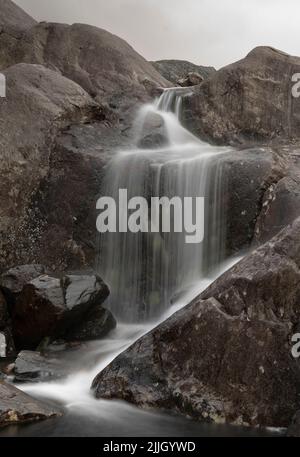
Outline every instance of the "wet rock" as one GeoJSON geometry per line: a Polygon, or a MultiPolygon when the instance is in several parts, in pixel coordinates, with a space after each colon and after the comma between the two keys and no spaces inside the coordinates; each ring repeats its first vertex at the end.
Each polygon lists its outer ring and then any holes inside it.
{"type": "Polygon", "coordinates": [[[109,290],[105,283],[98,277],[91,275],[90,276],[68,275],[61,279],[53,278],[49,276],[42,276],[32,281],[25,285],[16,303],[12,317],[14,337],[17,347],[25,349],[35,349],[44,337],[59,337],[65,334],[71,328],[83,319],[88,312],[96,306],[100,306],[109,294],[109,290]]]}
{"type": "Polygon", "coordinates": [[[63,361],[51,355],[43,355],[39,352],[27,351],[21,351],[19,354],[15,362],[14,371],[14,378],[15,382],[47,382],[51,380],[58,379],[65,377],[68,373],[67,367],[63,361]]]}
{"type": "Polygon", "coordinates": [[[123,399],[144,408],[160,408],[175,411],[202,421],[253,425],[287,427],[298,405],[300,389],[300,367],[298,361],[291,356],[291,337],[293,333],[293,324],[299,322],[300,270],[300,217],[293,225],[288,227],[269,242],[255,251],[226,273],[190,304],[141,339],[111,363],[93,382],[93,388],[97,397],[123,399]]]}
{"type": "Polygon", "coordinates": [[[291,56],[275,49],[268,47],[258,47],[253,50],[242,60],[221,69],[200,85],[195,87],[193,95],[186,97],[183,102],[183,123],[195,134],[205,140],[219,144],[241,144],[281,138],[288,139],[299,138],[299,128],[300,110],[298,100],[292,96],[292,75],[300,71],[300,58],[291,56]]]}
{"type": "Polygon", "coordinates": [[[26,265],[18,266],[7,271],[1,275],[0,280],[0,287],[4,292],[7,298],[10,303],[14,303],[17,298],[22,290],[25,284],[38,277],[47,273],[47,269],[44,265],[26,265]]]}
{"type": "Polygon", "coordinates": [[[166,79],[171,82],[175,85],[178,84],[178,81],[186,78],[187,75],[195,73],[199,75],[202,79],[206,79],[215,73],[217,71],[212,67],[208,67],[196,65],[190,62],[182,60],[160,60],[162,61],[152,62],[153,65],[160,74],[166,79]]]}
{"type": "Polygon", "coordinates": [[[200,73],[194,72],[189,72],[185,78],[182,78],[177,81],[177,84],[182,87],[186,87],[195,86],[200,84],[204,81],[204,77],[199,74],[200,73]]]}
{"type": "Polygon", "coordinates": [[[71,329],[68,333],[65,338],[68,341],[85,341],[96,340],[100,339],[104,337],[111,331],[115,328],[117,324],[115,319],[111,312],[103,308],[99,307],[92,310],[84,319],[80,324],[71,329]]]}
{"type": "Polygon", "coordinates": [[[290,437],[300,437],[300,411],[298,411],[294,416],[292,421],[287,431],[287,436],[290,437]]]}
{"type": "Polygon", "coordinates": [[[37,421],[60,416],[63,414],[56,408],[52,407],[29,396],[10,384],[0,381],[0,427],[17,424],[37,421]]]}

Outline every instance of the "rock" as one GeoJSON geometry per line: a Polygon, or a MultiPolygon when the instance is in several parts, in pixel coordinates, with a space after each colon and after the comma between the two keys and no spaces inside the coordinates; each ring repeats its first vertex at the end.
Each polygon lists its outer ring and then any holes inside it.
{"type": "Polygon", "coordinates": [[[269,242],[258,248],[219,278],[201,295],[202,300],[213,296],[219,301],[226,312],[232,315],[246,314],[249,319],[271,320],[277,322],[285,322],[296,325],[300,320],[299,296],[300,292],[300,217],[290,226],[281,232],[269,242]]]}
{"type": "Polygon", "coordinates": [[[168,135],[165,124],[164,120],[159,114],[153,113],[148,113],[148,114],[143,121],[143,123],[140,127],[138,147],[144,149],[152,149],[166,146],[169,144],[168,135]]]}
{"type": "Polygon", "coordinates": [[[14,371],[14,382],[46,382],[65,377],[68,373],[67,368],[63,361],[58,359],[53,356],[42,355],[42,353],[30,351],[21,351],[19,354],[15,362],[14,371]]]}
{"type": "Polygon", "coordinates": [[[298,361],[291,356],[291,337],[293,333],[293,324],[300,321],[299,297],[300,293],[300,217],[295,222],[270,241],[246,257],[218,280],[190,304],[141,339],[116,359],[94,379],[93,386],[97,398],[123,399],[141,407],[161,408],[174,411],[206,422],[224,422],[242,425],[287,427],[297,406],[300,389],[300,367],[298,361]]]}
{"type": "Polygon", "coordinates": [[[111,330],[115,329],[117,324],[114,317],[110,311],[100,307],[93,309],[84,319],[83,321],[69,331],[65,337],[66,341],[84,341],[97,340],[102,338],[106,336],[111,330]]]}
{"type": "Polygon", "coordinates": [[[292,96],[292,74],[300,72],[300,58],[291,56],[270,47],[257,47],[242,60],[221,69],[194,89],[194,94],[184,98],[182,122],[195,134],[205,140],[219,144],[241,144],[282,138],[290,140],[294,138],[299,139],[300,106],[298,100],[292,96]]]}
{"type": "Polygon", "coordinates": [[[195,86],[200,84],[204,81],[204,77],[199,74],[200,73],[194,72],[189,72],[185,78],[182,78],[177,81],[177,84],[182,87],[186,87],[195,86]]]}
{"type": "Polygon", "coordinates": [[[5,358],[7,356],[6,349],[7,345],[6,341],[6,337],[4,333],[2,332],[0,332],[0,358],[5,358]]]}
{"type": "Polygon", "coordinates": [[[61,280],[47,276],[42,276],[32,281],[25,285],[16,303],[12,317],[12,322],[15,342],[18,348],[27,349],[35,349],[44,337],[59,337],[63,335],[71,328],[80,322],[91,309],[96,306],[100,306],[109,294],[109,289],[100,278],[92,275],[88,276],[81,276],[69,275],[63,277],[61,280]]]}
{"type": "Polygon", "coordinates": [[[208,67],[196,65],[190,62],[182,60],[160,60],[162,61],[152,62],[152,64],[159,73],[167,80],[171,82],[175,85],[177,85],[179,80],[186,78],[188,74],[196,73],[203,79],[207,79],[217,71],[212,67],[208,67]]]}
{"type": "Polygon", "coordinates": [[[2,293],[0,289],[0,329],[4,327],[7,323],[8,318],[7,305],[4,295],[2,293]]]}
{"type": "MultiPolygon", "coordinates": [[[[4,71],[7,81],[7,98],[0,103],[0,115],[3,120],[0,127],[1,138],[0,153],[0,170],[2,178],[0,184],[0,216],[1,220],[0,241],[0,269],[6,269],[11,266],[27,263],[43,263],[43,256],[49,251],[45,247],[42,253],[40,243],[44,231],[44,220],[39,217],[39,192],[41,184],[46,180],[52,166],[52,153],[56,138],[64,129],[73,124],[78,125],[91,122],[100,124],[105,119],[104,108],[98,105],[81,87],[57,73],[39,65],[19,64],[4,71]],[[21,141],[19,132],[23,132],[21,141]]],[[[68,239],[72,238],[72,234],[67,232],[68,239]]],[[[60,252],[60,262],[64,254],[60,252]]],[[[59,219],[56,224],[59,228],[59,219]]],[[[70,208],[69,214],[73,212],[70,208]]],[[[75,201],[73,192],[72,197],[75,201]]]]}
{"type": "Polygon", "coordinates": [[[23,31],[30,28],[36,24],[36,21],[30,16],[22,9],[13,2],[9,0],[1,0],[0,5],[0,23],[1,33],[3,33],[3,30],[9,30],[10,32],[15,31],[23,31]]]}
{"type": "Polygon", "coordinates": [[[84,24],[75,24],[71,25],[43,22],[35,25],[24,34],[22,42],[17,43],[16,51],[11,53],[11,60],[10,65],[21,62],[40,64],[59,72],[82,87],[92,96],[98,98],[101,102],[106,101],[113,107],[123,106],[126,112],[126,105],[149,98],[143,82],[146,78],[151,81],[159,87],[167,87],[168,83],[153,67],[128,44],[118,37],[102,29],[84,24]]]}
{"type": "Polygon", "coordinates": [[[55,417],[58,417],[62,415],[59,410],[37,400],[22,392],[15,387],[5,382],[0,382],[0,427],[42,420],[55,417]]]}
{"type": "Polygon", "coordinates": [[[15,267],[10,269],[1,275],[0,280],[0,286],[3,291],[7,297],[8,301],[12,302],[14,303],[16,299],[19,295],[23,288],[25,284],[38,277],[47,273],[47,268],[42,265],[24,265],[15,267]]]}
{"type": "Polygon", "coordinates": [[[286,176],[269,187],[269,188],[265,194],[262,206],[262,210],[257,221],[255,229],[255,236],[254,243],[257,245],[267,241],[275,235],[286,226],[291,223],[300,215],[300,177],[286,176]]]}
{"type": "Polygon", "coordinates": [[[255,235],[255,229],[259,218],[263,209],[263,202],[265,194],[270,187],[278,182],[285,173],[283,165],[278,163],[278,159],[271,148],[252,148],[239,151],[236,150],[231,153],[227,153],[221,161],[222,169],[222,180],[223,204],[226,209],[224,225],[226,225],[226,249],[227,255],[231,255],[249,247],[255,235]]]}
{"type": "Polygon", "coordinates": [[[294,416],[290,425],[287,431],[287,436],[290,437],[300,437],[300,411],[297,411],[297,412],[294,416]]]}

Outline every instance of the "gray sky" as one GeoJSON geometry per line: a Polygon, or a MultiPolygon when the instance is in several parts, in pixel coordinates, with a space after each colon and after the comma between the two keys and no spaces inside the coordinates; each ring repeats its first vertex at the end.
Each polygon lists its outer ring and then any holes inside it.
{"type": "Polygon", "coordinates": [[[36,19],[72,23],[76,22],[87,23],[101,27],[125,39],[148,60],[155,60],[167,58],[175,58],[189,60],[195,63],[220,67],[244,57],[251,49],[258,45],[269,45],[295,55],[300,55],[300,0],[295,0],[14,0],[18,4],[36,19]]]}

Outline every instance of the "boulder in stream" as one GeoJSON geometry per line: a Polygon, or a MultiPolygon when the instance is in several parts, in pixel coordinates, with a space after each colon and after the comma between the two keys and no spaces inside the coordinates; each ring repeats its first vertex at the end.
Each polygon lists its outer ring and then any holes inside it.
{"type": "Polygon", "coordinates": [[[207,422],[223,422],[241,425],[287,427],[299,405],[300,383],[300,365],[291,355],[293,324],[300,321],[299,297],[300,293],[300,218],[270,241],[246,257],[214,283],[210,288],[188,305],[134,344],[116,359],[95,378],[92,387],[97,398],[123,399],[143,408],[159,408],[176,412],[207,422]]]}
{"type": "Polygon", "coordinates": [[[47,404],[37,400],[24,393],[12,385],[0,380],[0,427],[4,427],[10,425],[14,425],[31,422],[57,417],[62,415],[58,408],[51,407],[47,404]]]}
{"type": "Polygon", "coordinates": [[[14,336],[17,347],[24,349],[35,349],[42,340],[46,337],[54,338],[64,336],[68,330],[75,326],[85,318],[94,307],[99,307],[109,295],[109,290],[107,286],[98,276],[92,275],[66,275],[59,279],[45,275],[37,278],[25,285],[15,304],[12,316],[12,324],[14,336]]]}

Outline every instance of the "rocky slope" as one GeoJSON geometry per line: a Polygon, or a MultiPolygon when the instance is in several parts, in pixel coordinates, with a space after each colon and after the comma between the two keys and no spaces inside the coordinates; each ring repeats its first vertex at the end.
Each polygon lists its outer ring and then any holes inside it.
{"type": "Polygon", "coordinates": [[[93,388],[98,398],[124,399],[141,407],[153,407],[176,411],[203,421],[266,426],[287,426],[295,411],[299,408],[300,370],[299,362],[291,356],[291,339],[294,325],[299,322],[300,314],[298,303],[300,294],[300,218],[294,224],[244,259],[190,304],[140,340],[111,363],[93,382],[93,388]]]}
{"type": "Polygon", "coordinates": [[[157,71],[166,79],[177,86],[179,81],[185,79],[189,73],[195,73],[200,75],[204,79],[206,79],[215,73],[217,71],[212,67],[208,67],[197,65],[187,61],[181,60],[159,60],[161,61],[152,62],[152,64],[157,71]]]}

